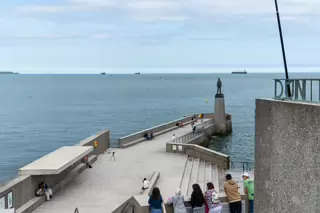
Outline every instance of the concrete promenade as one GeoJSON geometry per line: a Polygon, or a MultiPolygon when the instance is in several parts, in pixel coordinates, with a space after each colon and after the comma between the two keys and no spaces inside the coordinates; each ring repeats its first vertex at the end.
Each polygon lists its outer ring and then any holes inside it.
{"type": "Polygon", "coordinates": [[[166,142],[171,141],[173,132],[178,137],[191,132],[191,125],[186,126],[169,132],[159,136],[151,141],[147,141],[125,149],[112,149],[115,153],[116,161],[109,161],[111,155],[106,153],[99,156],[98,161],[94,164],[92,169],[88,169],[75,178],[71,183],[54,195],[53,200],[46,202],[34,211],[34,213],[73,213],[76,207],[78,208],[80,213],[110,213],[130,197],[139,194],[142,184],[142,179],[149,176],[155,171],[159,171],[161,177],[157,185],[160,189],[163,197],[165,199],[174,194],[175,190],[179,185],[186,161],[187,155],[180,155],[166,152],[166,142]]]}

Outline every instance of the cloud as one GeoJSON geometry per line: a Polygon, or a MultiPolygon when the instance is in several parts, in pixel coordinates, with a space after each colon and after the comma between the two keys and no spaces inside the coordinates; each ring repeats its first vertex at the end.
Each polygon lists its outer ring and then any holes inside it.
{"type": "Polygon", "coordinates": [[[189,19],[189,17],[183,16],[163,16],[158,18],[160,19],[158,20],[168,21],[179,22],[184,21],[189,19]]]}
{"type": "Polygon", "coordinates": [[[102,33],[98,33],[100,34],[92,34],[91,37],[95,39],[107,39],[111,37],[110,34],[102,33]]]}
{"type": "MultiPolygon", "coordinates": [[[[164,21],[178,22],[190,20],[195,18],[206,19],[211,18],[213,19],[222,16],[235,19],[238,17],[243,17],[249,19],[253,15],[257,18],[266,18],[263,16],[268,16],[274,18],[275,12],[274,0],[186,0],[63,0],[63,4],[41,5],[26,5],[19,8],[19,12],[34,14],[37,13],[59,13],[82,12],[109,11],[115,8],[118,13],[113,17],[114,21],[118,18],[126,18],[130,20],[141,21],[145,22],[164,21]]],[[[320,1],[316,0],[283,0],[279,2],[280,14],[284,17],[290,17],[285,20],[296,21],[298,17],[314,14],[320,15],[320,1]]]]}
{"type": "Polygon", "coordinates": [[[111,35],[106,33],[102,33],[84,34],[78,33],[76,32],[72,32],[74,33],[56,34],[37,34],[33,35],[13,36],[0,36],[0,39],[7,40],[54,40],[73,39],[106,39],[111,37],[111,35]]]}
{"type": "Polygon", "coordinates": [[[48,6],[38,5],[31,5],[29,6],[25,6],[18,8],[18,10],[16,11],[23,13],[61,13],[69,11],[72,8],[59,6],[52,5],[48,6]]]}

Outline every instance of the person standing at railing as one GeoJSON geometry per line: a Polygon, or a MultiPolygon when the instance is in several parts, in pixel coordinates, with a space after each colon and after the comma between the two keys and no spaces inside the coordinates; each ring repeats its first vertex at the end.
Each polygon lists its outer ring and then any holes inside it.
{"type": "Polygon", "coordinates": [[[151,213],[163,213],[163,200],[158,187],[154,187],[154,188],[150,197],[148,202],[149,204],[149,208],[151,213]]]}
{"type": "Polygon", "coordinates": [[[250,179],[250,175],[248,173],[244,173],[242,177],[243,177],[244,183],[244,193],[248,195],[249,205],[250,206],[249,211],[250,213],[254,213],[254,180],[250,179]]]}
{"type": "Polygon", "coordinates": [[[184,204],[184,197],[185,196],[181,195],[181,190],[179,187],[176,192],[175,196],[172,197],[168,199],[167,204],[171,205],[171,204],[173,205],[173,209],[174,209],[173,213],[187,213],[187,211],[184,204]]]}
{"type": "Polygon", "coordinates": [[[205,191],[205,195],[206,207],[206,213],[221,213],[222,209],[222,205],[219,199],[219,195],[217,191],[214,188],[214,186],[212,182],[208,182],[210,183],[207,183],[207,191],[205,191]]]}
{"type": "Polygon", "coordinates": [[[226,195],[227,195],[229,203],[230,213],[241,213],[242,211],[242,206],[240,192],[239,194],[238,187],[239,189],[237,182],[233,180],[231,174],[227,174],[226,177],[226,181],[224,184],[224,190],[226,195]]]}

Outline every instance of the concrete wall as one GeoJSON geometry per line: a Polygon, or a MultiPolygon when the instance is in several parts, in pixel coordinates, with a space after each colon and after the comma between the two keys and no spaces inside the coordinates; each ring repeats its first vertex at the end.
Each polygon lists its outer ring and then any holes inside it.
{"type": "Polygon", "coordinates": [[[226,114],[226,128],[227,134],[231,134],[232,132],[232,116],[230,114],[226,114]]]}
{"type": "Polygon", "coordinates": [[[8,193],[12,192],[13,198],[13,208],[18,208],[31,199],[34,195],[33,189],[32,180],[31,176],[27,175],[25,176],[20,176],[11,180],[0,188],[0,197],[1,199],[4,195],[5,197],[6,208],[8,207],[7,198],[8,193]]]}
{"type": "Polygon", "coordinates": [[[83,146],[93,146],[95,141],[99,142],[98,143],[98,147],[94,149],[93,153],[91,154],[98,155],[103,154],[110,146],[110,131],[108,130],[104,130],[94,135],[89,137],[81,141],[78,145],[83,146]]]}
{"type": "MultiPolygon", "coordinates": [[[[42,182],[42,181],[46,181],[51,188],[52,188],[65,180],[70,176],[75,176],[74,170],[82,163],[80,159],[79,161],[75,163],[59,174],[57,175],[30,176],[19,176],[0,187],[0,198],[7,195],[10,192],[12,192],[13,198],[13,208],[17,209],[19,208],[30,200],[35,197],[35,192],[38,187],[38,184],[42,182]]],[[[105,130],[100,132],[99,133],[88,138],[80,142],[77,146],[81,145],[82,146],[93,146],[94,141],[98,141],[98,147],[89,155],[99,155],[109,148],[110,142],[109,135],[109,131],[105,130]]],[[[79,169],[81,170],[76,171],[76,175],[81,173],[84,169],[79,169]]],[[[7,198],[6,201],[6,207],[7,205],[7,198]]]]}
{"type": "Polygon", "coordinates": [[[291,213],[314,213],[320,211],[320,184],[319,184],[320,170],[320,103],[314,103],[270,100],[258,99],[256,102],[256,138],[255,161],[255,212],[264,213],[276,212],[291,213]]]}
{"type": "Polygon", "coordinates": [[[203,147],[198,145],[190,144],[167,143],[166,146],[166,152],[173,153],[186,154],[193,157],[200,158],[200,159],[211,163],[225,169],[229,169],[230,165],[230,160],[229,156],[203,147]]]}
{"type": "Polygon", "coordinates": [[[126,144],[139,139],[142,138],[145,133],[148,132],[152,131],[155,134],[162,131],[175,127],[176,127],[176,123],[178,123],[181,121],[185,123],[186,122],[191,121],[191,119],[193,115],[192,115],[172,121],[164,124],[159,125],[155,127],[143,130],[129,135],[121,138],[118,141],[119,148],[126,144]]]}

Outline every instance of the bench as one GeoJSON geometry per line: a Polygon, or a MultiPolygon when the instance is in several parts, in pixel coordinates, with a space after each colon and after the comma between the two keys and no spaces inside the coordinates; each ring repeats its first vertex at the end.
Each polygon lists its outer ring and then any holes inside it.
{"type": "MultiPolygon", "coordinates": [[[[81,163],[71,171],[67,177],[61,182],[52,188],[53,194],[53,198],[54,200],[55,193],[59,191],[62,187],[66,185],[70,182],[77,176],[84,171],[87,167],[87,165],[83,163],[81,163]]],[[[35,196],[30,200],[18,209],[17,208],[16,213],[30,213],[45,202],[45,196],[37,197],[35,196]]],[[[97,155],[91,155],[88,160],[90,164],[93,164],[97,159],[97,155]]]]}
{"type": "MultiPolygon", "coordinates": [[[[147,131],[146,131],[142,133],[141,134],[141,138],[138,139],[127,143],[122,145],[121,144],[121,148],[127,148],[137,144],[140,143],[147,141],[143,136],[147,131]]],[[[166,133],[176,129],[181,128],[178,126],[175,126],[168,128],[164,130],[157,132],[154,133],[154,137],[156,138],[158,136],[166,133]]],[[[188,121],[184,123],[184,127],[185,126],[192,123],[194,121],[190,120],[192,121],[188,121]]]]}

